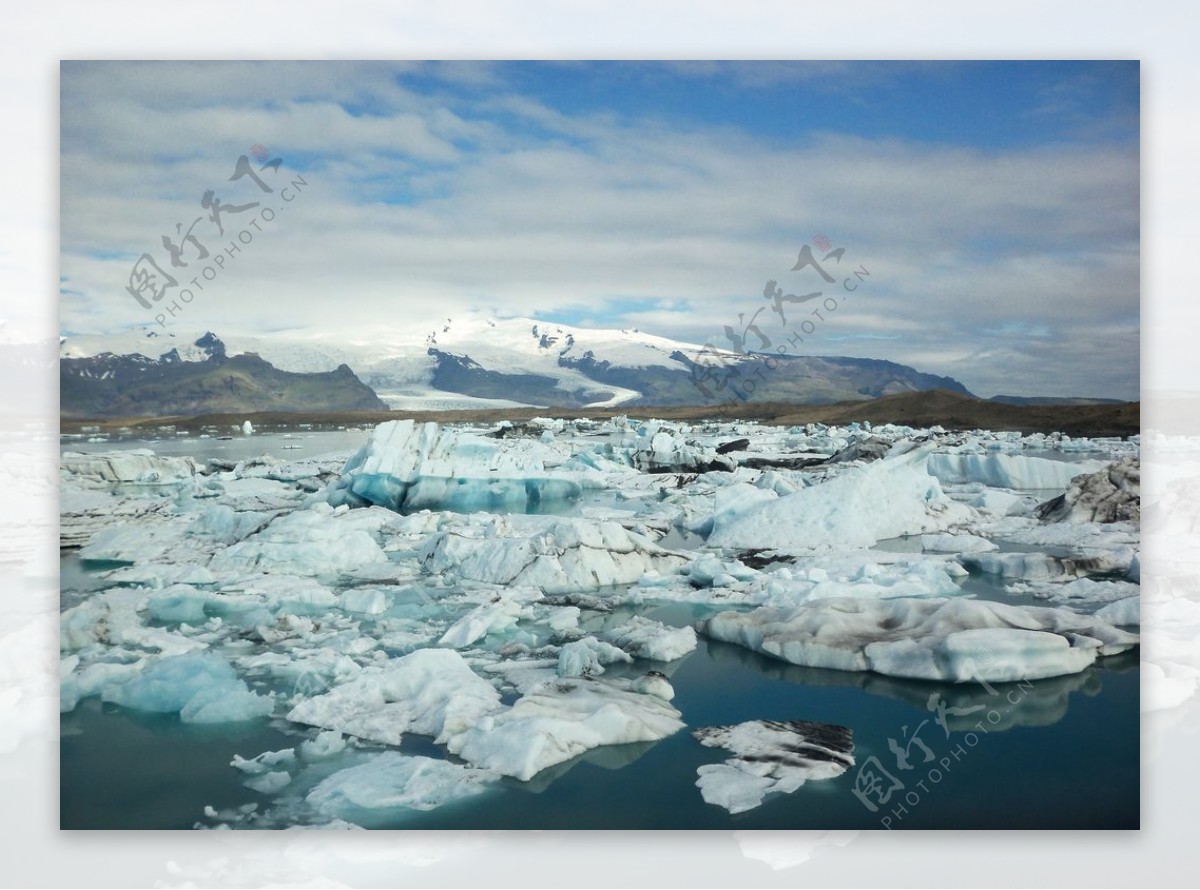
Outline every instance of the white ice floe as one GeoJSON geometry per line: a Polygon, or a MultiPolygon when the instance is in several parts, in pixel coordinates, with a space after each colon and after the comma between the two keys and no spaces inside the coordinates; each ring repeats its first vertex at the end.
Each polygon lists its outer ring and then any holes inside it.
{"type": "Polygon", "coordinates": [[[590,636],[565,644],[560,651],[556,671],[560,677],[571,677],[594,676],[604,673],[604,665],[620,662],[631,663],[633,658],[620,648],[590,636]]]}
{"type": "Polygon", "coordinates": [[[1108,622],[1116,626],[1140,626],[1141,600],[1140,595],[1134,595],[1111,603],[1103,607],[1096,612],[1096,617],[1108,622]]]}
{"type": "Polygon", "coordinates": [[[225,660],[210,653],[196,653],[157,659],[126,682],[104,687],[102,699],[132,709],[163,713],[178,713],[184,723],[212,723],[242,721],[271,715],[274,705],[273,698],[253,693],[225,660]]]}
{"type": "Polygon", "coordinates": [[[448,628],[438,640],[438,645],[458,649],[465,648],[491,634],[503,634],[513,630],[521,619],[532,619],[535,615],[530,605],[543,597],[537,588],[510,587],[495,592],[488,601],[474,608],[448,628]]]}
{"type": "Polygon", "coordinates": [[[560,519],[530,533],[501,520],[480,528],[441,532],[431,537],[422,551],[424,571],[436,574],[451,573],[459,578],[496,584],[538,588],[548,594],[576,592],[637,582],[646,572],[670,573],[687,563],[687,557],[663,548],[614,522],[594,523],[577,519],[560,519]]]}
{"type": "Polygon", "coordinates": [[[1132,548],[1123,547],[1112,550],[1085,550],[1074,556],[1055,556],[1039,552],[1010,551],[1006,552],[966,553],[959,557],[966,568],[1008,579],[1018,579],[1030,581],[1079,578],[1089,574],[1123,573],[1128,571],[1133,555],[1132,548]]]}
{"type": "Polygon", "coordinates": [[[927,552],[946,553],[974,553],[998,550],[998,545],[989,539],[975,535],[963,533],[957,534],[940,533],[922,535],[922,549],[927,552]]]}
{"type": "Polygon", "coordinates": [[[628,683],[598,679],[556,679],[536,684],[509,708],[482,718],[465,732],[449,741],[448,749],[473,765],[526,781],[544,769],[600,746],[661,740],[685,727],[678,711],[659,695],[635,692],[628,683]]]}
{"type": "Polygon", "coordinates": [[[635,657],[666,662],[673,661],[695,650],[697,643],[696,633],[692,627],[673,628],[654,620],[635,615],[629,621],[602,634],[603,640],[616,646],[635,657]]]}
{"type": "Polygon", "coordinates": [[[337,771],[320,782],[306,795],[306,803],[325,816],[354,816],[356,811],[400,808],[427,811],[451,802],[479,794],[498,778],[495,773],[421,756],[408,755],[393,751],[387,751],[375,755],[363,763],[337,771]]]}
{"type": "Polygon", "coordinates": [[[388,560],[375,536],[380,527],[395,516],[387,511],[351,511],[338,514],[328,504],[318,503],[308,509],[291,512],[273,521],[264,529],[216,554],[208,565],[215,571],[239,573],[266,572],[318,577],[349,573],[371,564],[386,564],[388,560]]]}
{"type": "Polygon", "coordinates": [[[346,741],[342,734],[335,730],[322,730],[314,738],[301,743],[298,750],[302,759],[309,762],[324,760],[341,753],[346,747],[346,741]]]}
{"type": "Polygon", "coordinates": [[[443,744],[476,725],[484,716],[499,708],[500,695],[491,684],[477,675],[456,651],[446,649],[423,649],[391,661],[386,666],[365,668],[355,679],[335,687],[327,693],[302,700],[286,716],[291,721],[334,730],[356,737],[397,746],[406,732],[428,736],[443,744]]]}
{"type": "Polygon", "coordinates": [[[139,613],[152,598],[148,592],[134,589],[115,588],[93,595],[82,603],[63,612],[60,618],[60,649],[67,653],[93,648],[120,647],[166,655],[179,655],[206,648],[206,644],[172,632],[168,628],[147,626],[139,613]]]}
{"type": "Polygon", "coordinates": [[[149,449],[132,449],[96,454],[85,454],[67,451],[62,454],[60,468],[64,482],[90,486],[109,486],[116,483],[134,483],[144,485],[159,485],[191,482],[199,468],[197,462],[190,457],[177,457],[159,456],[149,449]]]}
{"type": "Polygon", "coordinates": [[[929,599],[837,599],[816,601],[796,608],[762,607],[750,612],[723,612],[700,623],[701,631],[712,638],[741,645],[770,656],[803,666],[855,671],[872,671],[890,676],[954,682],[1005,682],[1050,677],[1082,671],[1099,657],[1125,651],[1137,645],[1139,638],[1101,619],[1062,608],[1016,606],[979,600],[933,598],[929,599]]]}
{"type": "Polygon", "coordinates": [[[735,755],[723,763],[699,766],[697,784],[705,801],[737,813],[757,808],[768,794],[793,793],[807,781],[835,778],[854,765],[852,733],[847,727],[806,721],[773,721],[757,720],[730,726],[706,727],[692,732],[703,746],[724,748],[735,755]]]}
{"type": "Polygon", "coordinates": [[[632,464],[638,470],[645,473],[686,472],[717,470],[731,470],[737,465],[733,459],[720,454],[712,447],[708,447],[677,433],[655,421],[648,421],[639,425],[636,438],[629,452],[632,464]]]}
{"type": "Polygon", "coordinates": [[[955,453],[936,453],[929,456],[928,472],[946,484],[976,482],[997,488],[1011,489],[1065,490],[1073,478],[1082,474],[1094,472],[1104,466],[1103,462],[1092,460],[1067,462],[1032,456],[1003,454],[993,452],[985,454],[955,453]]]}
{"type": "Polygon", "coordinates": [[[576,501],[582,490],[576,479],[546,472],[546,456],[553,453],[551,446],[526,440],[493,438],[471,432],[441,427],[432,422],[418,425],[410,419],[382,423],[373,431],[370,441],[345,464],[340,479],[331,485],[326,493],[331,503],[369,503],[405,513],[422,509],[443,509],[464,512],[487,509],[536,512],[553,503],[576,501]]]}
{"type": "Polygon", "coordinates": [[[881,539],[944,530],[971,517],[970,509],[947,498],[936,478],[925,472],[926,450],[917,448],[909,453],[849,468],[827,481],[776,499],[766,498],[747,509],[741,504],[734,511],[717,509],[708,545],[737,550],[776,550],[793,553],[834,548],[869,547],[881,539]]]}

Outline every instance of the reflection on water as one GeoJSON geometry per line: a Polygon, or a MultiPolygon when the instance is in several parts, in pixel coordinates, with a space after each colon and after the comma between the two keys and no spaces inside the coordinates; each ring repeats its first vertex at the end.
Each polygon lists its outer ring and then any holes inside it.
{"type": "MultiPolygon", "coordinates": [[[[708,654],[715,662],[733,662],[761,673],[765,676],[804,686],[844,688],[854,687],[871,694],[901,701],[922,712],[930,713],[931,695],[946,706],[945,719],[950,730],[967,731],[978,723],[982,709],[995,709],[999,701],[1003,706],[1000,722],[988,724],[989,732],[1001,731],[1020,726],[1051,726],[1066,717],[1072,693],[1095,697],[1102,689],[1101,670],[1094,666],[1080,673],[1033,681],[984,685],[976,684],[954,684],[894,678],[868,672],[840,671],[799,666],[764,656],[740,646],[709,640],[708,654]]],[[[1104,659],[1103,671],[1125,672],[1138,669],[1138,654],[1135,650],[1104,659]]]]}

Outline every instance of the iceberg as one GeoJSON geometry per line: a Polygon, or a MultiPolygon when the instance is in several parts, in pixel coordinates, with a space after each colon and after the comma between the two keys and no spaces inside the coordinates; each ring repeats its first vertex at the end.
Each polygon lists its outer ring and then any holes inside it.
{"type": "Polygon", "coordinates": [[[392,661],[386,667],[366,667],[357,677],[323,694],[299,701],[286,716],[290,720],[389,745],[399,745],[404,734],[409,732],[431,737],[441,745],[466,731],[500,706],[500,695],[491,684],[476,674],[457,652],[449,649],[422,649],[392,661]]]}
{"type": "Polygon", "coordinates": [[[857,598],[818,600],[795,608],[764,606],[749,612],[723,612],[699,623],[700,630],[711,638],[740,645],[793,664],[847,671],[872,671],[889,676],[960,683],[1005,682],[1046,678],[1082,671],[1100,656],[1116,654],[1138,646],[1139,636],[1117,628],[1102,619],[1063,608],[1021,607],[994,602],[954,598],[863,600],[857,598]]]}
{"type": "Polygon", "coordinates": [[[346,462],[340,478],[325,491],[330,504],[373,504],[406,514],[424,509],[436,510],[538,513],[576,501],[582,492],[579,482],[567,476],[546,473],[546,444],[496,438],[440,427],[432,421],[418,426],[412,419],[386,422],[375,428],[368,443],[346,462]]]}
{"type": "Polygon", "coordinates": [[[556,671],[560,677],[573,677],[594,676],[604,673],[604,665],[620,662],[631,663],[634,659],[621,649],[615,646],[597,639],[593,635],[565,644],[560,651],[556,671]]]}
{"type": "Polygon", "coordinates": [[[274,707],[273,698],[253,693],[221,657],[207,653],[195,653],[158,659],[126,682],[104,688],[102,700],[133,709],[162,713],[178,713],[182,722],[207,723],[242,721],[271,715],[274,707]]]}
{"type": "Polygon", "coordinates": [[[602,639],[635,657],[666,662],[674,661],[695,650],[697,643],[696,631],[691,627],[674,628],[642,616],[634,616],[626,624],[603,633],[602,639]]]}
{"type": "Polygon", "coordinates": [[[523,534],[507,522],[495,522],[475,534],[447,530],[431,537],[421,552],[424,571],[435,574],[451,573],[462,579],[505,585],[539,588],[548,595],[581,592],[611,586],[636,583],[646,572],[669,574],[686,564],[688,558],[665,549],[612,521],[595,523],[580,519],[561,519],[540,530],[523,534]]]}
{"type": "Polygon", "coordinates": [[[928,472],[945,484],[978,483],[1001,489],[1066,489],[1074,478],[1082,474],[1094,472],[1104,466],[1103,462],[1092,460],[1070,462],[1038,457],[990,452],[986,454],[954,453],[936,453],[929,455],[928,472]]]}
{"type": "Polygon", "coordinates": [[[158,456],[150,449],[133,449],[95,454],[86,454],[67,451],[61,455],[60,471],[64,481],[84,486],[105,487],[120,483],[128,484],[163,485],[191,482],[200,469],[198,463],[190,457],[174,457],[158,456]]]}
{"type": "Polygon", "coordinates": [[[659,695],[634,691],[630,684],[598,679],[558,679],[538,683],[506,710],[487,716],[450,741],[448,750],[470,763],[526,782],[544,769],[600,746],[661,740],[684,728],[680,713],[659,695]]]}
{"type": "Polygon", "coordinates": [[[265,572],[317,577],[352,573],[366,565],[387,563],[388,559],[373,534],[392,514],[377,516],[364,515],[368,511],[353,511],[357,515],[338,514],[326,503],[317,503],[308,509],[294,511],[277,518],[262,530],[216,554],[208,564],[213,571],[242,574],[265,572]]]}
{"type": "Polygon", "coordinates": [[[905,454],[846,469],[829,480],[778,498],[766,497],[746,508],[743,502],[728,511],[715,512],[708,546],[737,550],[774,550],[789,553],[837,548],[867,548],[882,539],[944,530],[971,517],[971,509],[948,499],[936,479],[925,471],[926,448],[917,448],[905,454]]]}
{"type": "Polygon", "coordinates": [[[1138,458],[1128,457],[1095,473],[1079,476],[1072,480],[1068,489],[1064,494],[1040,505],[1035,511],[1038,518],[1050,522],[1062,521],[1108,523],[1127,521],[1140,522],[1140,462],[1138,458]]]}
{"type": "Polygon", "coordinates": [[[736,725],[701,728],[692,733],[705,747],[719,747],[732,752],[734,756],[721,764],[712,764],[699,767],[697,784],[705,801],[724,808],[734,814],[757,808],[769,794],[792,793],[808,781],[835,778],[854,765],[852,732],[843,726],[806,721],[773,721],[757,720],[736,725]]]}
{"type": "Polygon", "coordinates": [[[356,810],[373,810],[389,808],[402,808],[425,811],[481,793],[499,777],[493,773],[427,757],[387,751],[375,755],[363,763],[337,771],[320,782],[305,796],[306,803],[325,816],[346,817],[355,815],[356,810]]]}

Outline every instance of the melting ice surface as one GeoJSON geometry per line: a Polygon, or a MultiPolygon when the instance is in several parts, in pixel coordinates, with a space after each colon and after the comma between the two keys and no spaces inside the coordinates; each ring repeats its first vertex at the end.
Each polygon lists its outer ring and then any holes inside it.
{"type": "Polygon", "coordinates": [[[246,438],[65,446],[63,465],[62,770],[64,826],[153,827],[879,827],[878,818],[854,793],[859,769],[873,757],[896,770],[891,742],[918,726],[935,761],[972,732],[986,741],[902,827],[1133,827],[1137,818],[1138,442],[878,426],[767,428],[751,423],[677,424],[619,419],[597,422],[544,419],[501,431],[395,422],[361,433],[260,433],[246,438]]]}

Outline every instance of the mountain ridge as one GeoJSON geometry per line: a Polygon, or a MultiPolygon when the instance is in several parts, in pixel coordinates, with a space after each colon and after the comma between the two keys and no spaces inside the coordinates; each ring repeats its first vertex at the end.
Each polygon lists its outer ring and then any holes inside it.
{"type": "Polygon", "coordinates": [[[390,408],[409,410],[451,410],[467,408],[665,406],[719,402],[787,402],[822,404],[939,388],[970,394],[961,382],[889,361],[839,356],[766,355],[722,350],[648,334],[636,329],[588,329],[525,318],[499,319],[471,316],[446,320],[431,332],[378,330],[370,341],[307,338],[188,335],[145,328],[107,336],[67,336],[59,343],[62,360],[102,364],[105,356],[123,356],[133,363],[185,364],[211,361],[214,340],[229,358],[253,354],[280,372],[317,374],[346,366],[390,408]]]}

